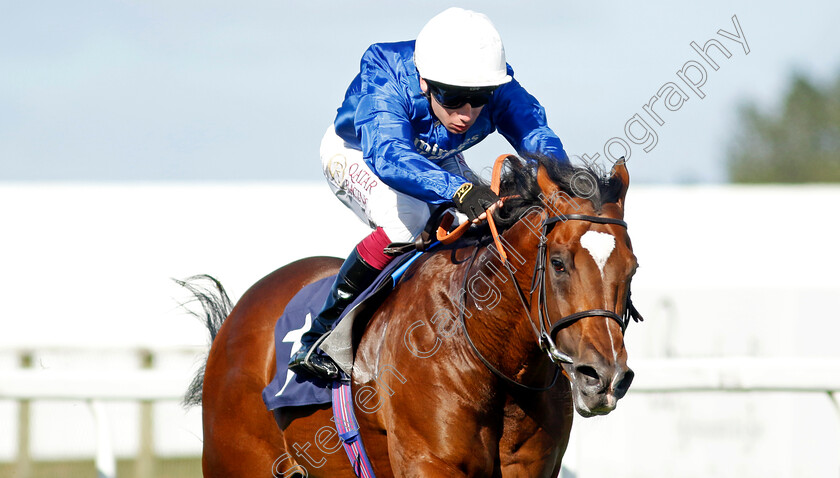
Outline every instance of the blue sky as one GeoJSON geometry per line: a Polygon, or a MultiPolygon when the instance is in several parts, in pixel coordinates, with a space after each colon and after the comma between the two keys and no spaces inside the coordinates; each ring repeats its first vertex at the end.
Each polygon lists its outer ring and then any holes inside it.
{"type": "MultiPolygon", "coordinates": [[[[130,181],[134,180],[322,180],[317,150],[320,139],[357,68],[360,55],[371,42],[412,39],[429,18],[453,3],[427,2],[340,1],[146,2],[86,0],[71,3],[49,0],[32,2],[6,2],[0,22],[0,180],[130,181]]],[[[657,144],[648,152],[631,143],[630,171],[635,181],[647,183],[724,182],[724,156],[736,126],[736,106],[747,100],[772,108],[795,70],[823,82],[840,72],[840,3],[814,0],[756,2],[715,0],[680,4],[658,0],[636,5],[547,1],[499,2],[461,2],[457,5],[487,13],[500,30],[517,79],[545,105],[550,123],[572,155],[595,155],[611,137],[626,137],[625,123],[638,113],[657,133],[657,144]],[[680,83],[676,72],[699,55],[688,45],[692,40],[703,46],[710,38],[717,38],[733,55],[728,59],[718,56],[720,69],[708,69],[703,99],[686,90],[690,98],[676,111],[664,111],[659,126],[642,109],[667,82],[680,83]],[[751,52],[717,34],[718,30],[735,32],[731,16],[736,14],[751,52]]],[[[469,163],[479,171],[509,148],[500,136],[466,152],[469,163]]]]}

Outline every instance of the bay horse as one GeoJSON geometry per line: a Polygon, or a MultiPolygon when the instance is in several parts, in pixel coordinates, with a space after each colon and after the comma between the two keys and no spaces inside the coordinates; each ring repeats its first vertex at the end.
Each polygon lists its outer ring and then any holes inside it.
{"type": "MultiPolygon", "coordinates": [[[[495,217],[504,256],[488,237],[486,224],[454,244],[423,254],[409,268],[365,326],[356,330],[358,343],[352,373],[352,389],[361,438],[377,477],[557,477],[570,434],[574,411],[584,417],[608,414],[626,393],[633,378],[622,337],[631,315],[638,320],[629,298],[629,285],[637,264],[623,218],[629,175],[622,161],[607,176],[538,156],[522,160],[511,156],[501,181],[500,195],[507,198],[495,217]]],[[[329,405],[294,407],[267,412],[260,395],[275,373],[274,325],[290,299],[303,287],[337,272],[341,259],[314,256],[283,266],[254,284],[232,308],[220,283],[207,287],[186,283],[205,306],[212,343],[205,366],[194,381],[184,402],[203,405],[203,469],[205,477],[355,477],[337,434],[329,405]]]]}

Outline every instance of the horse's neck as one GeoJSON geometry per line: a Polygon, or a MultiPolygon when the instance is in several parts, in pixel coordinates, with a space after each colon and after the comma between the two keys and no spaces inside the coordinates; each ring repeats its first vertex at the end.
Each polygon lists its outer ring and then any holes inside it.
{"type": "Polygon", "coordinates": [[[507,267],[503,264],[494,244],[484,247],[477,251],[473,259],[459,265],[460,273],[455,275],[463,284],[458,290],[464,305],[464,323],[472,340],[487,358],[507,366],[511,373],[519,372],[524,364],[534,362],[533,358],[539,354],[538,341],[531,323],[530,311],[523,304],[517,288],[525,295],[525,299],[530,302],[530,284],[539,250],[539,237],[520,221],[502,235],[502,246],[505,250],[510,270],[515,274],[513,279],[507,267]]]}

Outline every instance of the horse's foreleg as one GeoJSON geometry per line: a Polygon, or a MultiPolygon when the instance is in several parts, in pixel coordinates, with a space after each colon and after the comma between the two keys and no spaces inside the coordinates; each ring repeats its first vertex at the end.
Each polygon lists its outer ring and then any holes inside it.
{"type": "Polygon", "coordinates": [[[500,477],[498,447],[500,430],[476,416],[474,410],[467,410],[450,403],[445,406],[422,410],[418,406],[419,400],[409,399],[410,406],[399,409],[399,416],[392,415],[389,420],[389,427],[387,435],[390,465],[395,477],[500,477]]]}
{"type": "Polygon", "coordinates": [[[511,478],[522,476],[552,478],[558,476],[562,458],[568,444],[572,424],[573,414],[568,382],[563,381],[557,384],[553,390],[535,395],[509,396],[505,408],[504,430],[499,445],[502,477],[511,478]]]}
{"type": "Polygon", "coordinates": [[[484,472],[466,472],[462,468],[432,456],[426,456],[403,460],[403,468],[397,471],[395,476],[402,478],[461,478],[474,477],[499,478],[498,470],[490,473],[484,472]]]}

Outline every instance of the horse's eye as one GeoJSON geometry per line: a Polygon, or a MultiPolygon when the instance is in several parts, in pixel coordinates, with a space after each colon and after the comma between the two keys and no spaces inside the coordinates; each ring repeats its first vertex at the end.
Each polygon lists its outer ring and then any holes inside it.
{"type": "Polygon", "coordinates": [[[551,263],[555,271],[555,272],[560,273],[565,272],[566,268],[565,269],[565,265],[561,260],[555,259],[551,259],[551,263]]]}

